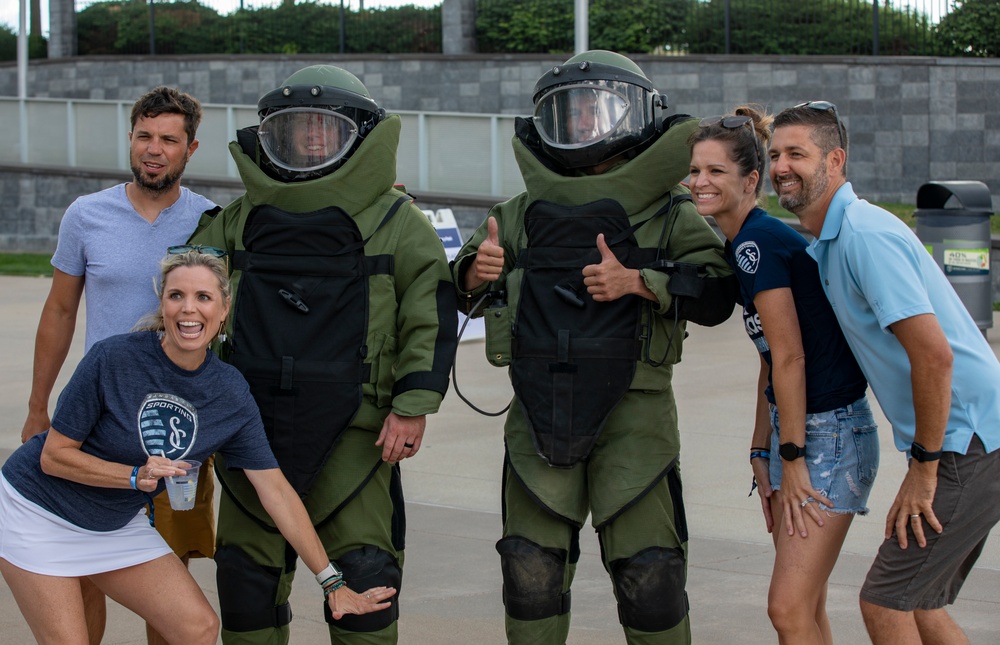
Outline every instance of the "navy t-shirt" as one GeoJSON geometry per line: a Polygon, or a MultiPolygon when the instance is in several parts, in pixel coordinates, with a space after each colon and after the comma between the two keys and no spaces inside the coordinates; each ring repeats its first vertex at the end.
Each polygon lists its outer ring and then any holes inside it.
{"type": "MultiPolygon", "coordinates": [[[[867,390],[867,382],[845,339],[822,288],[816,263],[806,252],[807,241],[790,227],[756,207],[748,216],[733,241],[726,244],[725,254],[739,281],[745,329],[766,362],[771,366],[771,356],[753,300],[759,292],[780,288],[791,288],[802,337],[806,369],[807,413],[823,412],[842,407],[860,398],[867,390]]],[[[775,403],[770,373],[765,395],[770,403],[775,403]]]]}
{"type": "MultiPolygon", "coordinates": [[[[83,358],[58,400],[51,426],[69,438],[82,442],[81,451],[108,461],[134,466],[145,464],[149,455],[163,455],[172,460],[187,458],[203,461],[216,452],[224,454],[228,468],[260,470],[278,467],[266,439],[259,411],[240,372],[208,352],[202,366],[190,372],[174,364],[163,352],[157,332],[140,332],[111,337],[94,345],[83,358]]],[[[13,453],[3,466],[3,475],[20,494],[54,514],[82,528],[97,531],[115,530],[127,524],[147,502],[144,493],[132,489],[92,487],[42,473],[40,457],[47,431],[30,439],[13,453]]],[[[162,492],[164,486],[161,479],[157,492],[162,492]]]]}

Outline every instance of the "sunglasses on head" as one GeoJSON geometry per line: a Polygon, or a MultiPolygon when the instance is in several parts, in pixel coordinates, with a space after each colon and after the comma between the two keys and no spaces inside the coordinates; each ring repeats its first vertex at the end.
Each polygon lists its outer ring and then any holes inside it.
{"type": "Polygon", "coordinates": [[[807,108],[822,111],[831,111],[835,119],[837,125],[840,142],[840,147],[846,151],[846,137],[843,125],[836,106],[834,103],[826,101],[807,101],[794,106],[794,108],[807,108]]]}
{"type": "Polygon", "coordinates": [[[167,253],[171,255],[177,255],[192,252],[207,255],[224,260],[227,272],[229,268],[228,254],[226,250],[212,246],[196,245],[176,245],[168,247],[167,253]]]}
{"type": "Polygon", "coordinates": [[[730,116],[719,116],[706,118],[700,121],[699,126],[703,128],[710,127],[714,125],[720,125],[727,129],[737,129],[749,123],[752,123],[752,117],[744,115],[732,115],[730,116]]]}
{"type": "Polygon", "coordinates": [[[192,252],[208,255],[218,258],[224,258],[228,255],[226,251],[217,247],[198,245],[177,245],[168,247],[167,254],[182,254],[192,252]]]}
{"type": "Polygon", "coordinates": [[[753,126],[753,120],[750,116],[744,115],[733,115],[729,116],[723,116],[709,117],[700,121],[699,127],[703,128],[707,128],[718,125],[726,129],[735,130],[743,127],[749,124],[749,130],[753,140],[756,157],[759,164],[762,160],[757,135],[753,126]]]}

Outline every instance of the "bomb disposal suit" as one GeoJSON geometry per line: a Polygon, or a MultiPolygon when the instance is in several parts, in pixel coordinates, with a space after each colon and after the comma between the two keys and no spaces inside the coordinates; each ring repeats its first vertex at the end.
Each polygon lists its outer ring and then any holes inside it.
{"type": "Polygon", "coordinates": [[[690,167],[687,139],[698,122],[688,117],[664,118],[666,101],[632,61],[615,53],[594,51],[582,54],[545,74],[536,86],[534,118],[518,120],[512,145],[527,191],[491,209],[504,259],[500,279],[468,290],[465,282],[491,226],[485,222],[458,254],[452,268],[461,299],[470,308],[486,293],[485,306],[472,314],[485,316],[487,358],[496,365],[508,365],[516,397],[505,420],[504,527],[497,548],[501,558],[507,636],[510,643],[564,644],[568,638],[571,584],[580,552],[578,535],[589,513],[600,540],[604,564],[612,578],[621,622],[629,643],[689,643],[690,633],[685,589],[687,532],[678,462],[680,447],[675,404],[671,387],[672,366],[680,360],[686,319],[709,326],[726,320],[734,308],[735,285],[719,238],[692,206],[687,189],[679,185],[690,167]],[[584,282],[583,267],[614,261],[636,271],[655,300],[629,294],[610,301],[594,301],[584,282]],[[603,256],[595,241],[603,233],[608,252],[603,256]]]}
{"type": "MultiPolygon", "coordinates": [[[[356,77],[339,68],[321,65],[302,69],[260,100],[261,126],[243,130],[229,147],[247,191],[214,218],[206,214],[190,242],[220,247],[229,251],[234,294],[233,313],[221,354],[245,375],[262,415],[270,444],[284,474],[298,491],[323,542],[351,589],[360,590],[382,585],[400,588],[405,522],[399,465],[383,461],[383,447],[375,446],[381,431],[405,458],[419,449],[424,415],[436,412],[446,390],[455,347],[454,295],[443,247],[431,224],[406,194],[393,188],[400,126],[399,115],[385,116],[356,77]],[[420,429],[405,439],[392,429],[411,423],[420,429]]],[[[242,471],[230,471],[220,457],[217,466],[222,489],[216,563],[224,643],[287,643],[291,613],[288,601],[297,556],[279,534],[242,471]]],[[[388,610],[334,621],[326,608],[332,641],[340,643],[396,643],[397,595],[388,610]]]]}

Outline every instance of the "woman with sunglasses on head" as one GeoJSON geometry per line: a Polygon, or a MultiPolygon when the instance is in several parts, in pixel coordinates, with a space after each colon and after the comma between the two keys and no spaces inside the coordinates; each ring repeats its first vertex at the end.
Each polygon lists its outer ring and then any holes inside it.
{"type": "Polygon", "coordinates": [[[59,399],[49,430],[26,441],[4,464],[0,484],[0,569],[38,643],[88,643],[79,578],[87,577],[110,597],[141,616],[171,643],[217,643],[219,621],[201,589],[154,528],[143,510],[164,487],[162,478],[184,474],[185,460],[204,460],[217,451],[225,456],[228,467],[243,469],[278,528],[320,582],[334,617],[383,610],[396,590],[379,586],[360,594],[347,588],[338,569],[330,563],[301,501],[281,473],[267,443],[259,412],[240,373],[207,350],[224,326],[230,305],[230,286],[223,251],[206,247],[178,247],[162,261],[158,311],[143,323],[145,331],[111,337],[96,344],[84,357],[59,399]]]}
{"type": "Polygon", "coordinates": [[[741,106],[731,115],[703,120],[691,139],[690,188],[696,207],[703,216],[712,216],[727,239],[726,256],[739,280],[745,328],[760,353],[761,365],[750,461],[760,496],[767,531],[772,533],[776,552],[767,609],[781,643],[832,643],[832,633],[825,607],[828,579],[855,514],[865,514],[868,495],[878,467],[878,442],[875,423],[865,395],[866,381],[845,340],[821,286],[815,261],[806,253],[807,241],[789,226],[772,217],[757,205],[762,193],[765,160],[771,117],[755,106],[741,106]]]}

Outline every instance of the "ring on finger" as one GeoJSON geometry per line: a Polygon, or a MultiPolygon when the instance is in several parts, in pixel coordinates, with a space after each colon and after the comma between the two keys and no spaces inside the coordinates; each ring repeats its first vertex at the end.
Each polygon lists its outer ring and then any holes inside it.
{"type": "Polygon", "coordinates": [[[801,508],[805,508],[809,503],[810,500],[806,499],[801,502],[800,505],[801,508]]]}
{"type": "Polygon", "coordinates": [[[919,520],[920,516],[919,512],[918,514],[912,514],[909,516],[911,520],[919,520]]]}
{"type": "Polygon", "coordinates": [[[407,448],[413,448],[414,446],[414,444],[412,443],[408,443],[404,442],[404,447],[407,448]]]}

